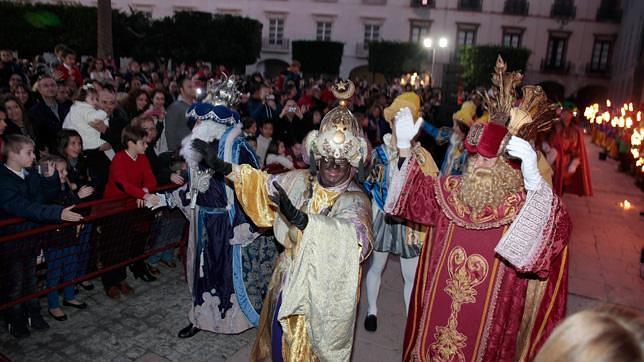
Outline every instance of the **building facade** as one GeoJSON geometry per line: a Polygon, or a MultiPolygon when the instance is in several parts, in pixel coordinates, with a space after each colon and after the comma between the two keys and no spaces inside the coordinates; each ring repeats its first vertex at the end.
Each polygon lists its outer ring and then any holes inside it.
{"type": "MultiPolygon", "coordinates": [[[[527,82],[543,84],[560,92],[567,97],[582,92],[607,92],[607,85],[614,58],[613,53],[620,27],[621,5],[619,0],[235,0],[112,0],[113,7],[123,9],[133,8],[157,17],[169,16],[175,11],[196,10],[214,13],[245,16],[259,20],[263,25],[261,57],[256,64],[248,67],[247,71],[270,71],[284,66],[291,61],[291,42],[295,40],[331,40],[344,43],[344,51],[340,73],[343,78],[366,68],[368,56],[368,42],[377,40],[416,41],[421,42],[426,37],[449,39],[447,48],[437,49],[434,69],[435,77],[439,84],[444,65],[454,62],[456,50],[465,45],[501,44],[514,47],[525,47],[532,51],[525,73],[527,82]]],[[[82,4],[95,5],[97,1],[81,0],[82,4]]],[[[433,54],[428,51],[428,64],[433,54]]]]}
{"type": "Polygon", "coordinates": [[[640,0],[624,0],[623,10],[624,8],[622,23],[616,43],[611,78],[609,96],[616,104],[622,104],[626,102],[636,102],[644,106],[644,1],[640,0]]]}

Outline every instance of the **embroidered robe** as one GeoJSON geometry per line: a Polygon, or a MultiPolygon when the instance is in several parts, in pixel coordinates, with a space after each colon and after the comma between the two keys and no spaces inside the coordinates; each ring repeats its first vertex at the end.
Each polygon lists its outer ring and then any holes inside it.
{"type": "Polygon", "coordinates": [[[541,182],[539,190],[527,194],[523,191],[509,196],[496,209],[488,208],[476,214],[457,197],[462,181],[460,176],[433,178],[424,174],[413,156],[398,170],[386,203],[386,212],[431,227],[421,252],[406,326],[403,361],[501,361],[530,360],[558,322],[564,317],[567,291],[567,244],[571,229],[570,219],[561,201],[552,191],[546,182],[541,182]],[[509,227],[512,232],[504,234],[509,227]]]}

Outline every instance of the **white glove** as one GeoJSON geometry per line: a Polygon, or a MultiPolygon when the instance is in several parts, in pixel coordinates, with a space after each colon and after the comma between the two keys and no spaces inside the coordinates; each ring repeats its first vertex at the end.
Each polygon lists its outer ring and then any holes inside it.
{"type": "Polygon", "coordinates": [[[407,149],[411,148],[411,141],[418,132],[423,123],[423,118],[419,117],[415,123],[411,111],[408,107],[401,108],[395,116],[395,133],[397,149],[407,149]]]}
{"type": "Polygon", "coordinates": [[[145,206],[152,210],[155,210],[161,207],[165,207],[168,206],[168,202],[167,198],[165,194],[158,193],[155,195],[159,198],[159,202],[155,205],[152,204],[146,201],[145,206]]]}
{"type": "Polygon", "coordinates": [[[574,158],[569,165],[568,169],[568,173],[573,174],[575,173],[580,163],[580,159],[578,158],[574,158]]]}
{"type": "Polygon", "coordinates": [[[536,190],[543,179],[539,172],[537,164],[537,154],[530,143],[516,136],[512,136],[506,148],[507,151],[510,156],[521,159],[521,169],[524,179],[524,186],[527,191],[536,190]]]}

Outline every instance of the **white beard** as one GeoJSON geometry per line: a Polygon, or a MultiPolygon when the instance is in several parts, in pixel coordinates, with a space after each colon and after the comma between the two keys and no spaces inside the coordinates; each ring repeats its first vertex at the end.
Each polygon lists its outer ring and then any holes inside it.
{"type": "Polygon", "coordinates": [[[203,157],[199,152],[195,152],[192,146],[192,141],[198,139],[210,143],[214,140],[219,140],[229,127],[212,121],[202,121],[193,128],[192,132],[183,139],[181,145],[180,154],[186,161],[190,168],[197,169],[203,157]]]}

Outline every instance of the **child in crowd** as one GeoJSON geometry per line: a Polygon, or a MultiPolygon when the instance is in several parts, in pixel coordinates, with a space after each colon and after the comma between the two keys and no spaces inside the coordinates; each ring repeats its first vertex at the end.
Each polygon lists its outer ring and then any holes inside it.
{"type": "Polygon", "coordinates": [[[257,124],[255,120],[249,117],[244,117],[242,120],[242,125],[243,137],[255,137],[257,132],[257,124]]]}
{"type": "Polygon", "coordinates": [[[266,157],[267,150],[272,140],[273,132],[273,124],[271,120],[266,120],[262,125],[260,129],[260,133],[257,137],[257,142],[256,153],[260,162],[260,166],[264,166],[264,162],[266,157]]]}
{"type": "Polygon", "coordinates": [[[277,140],[272,140],[268,148],[266,157],[265,166],[269,173],[277,173],[284,172],[288,170],[294,170],[294,165],[291,156],[287,156],[286,152],[286,148],[284,142],[277,140]]]}
{"type": "MultiPolygon", "coordinates": [[[[90,176],[87,159],[83,153],[83,145],[81,136],[77,131],[69,129],[62,129],[57,136],[57,154],[66,160],[67,164],[67,182],[71,191],[76,191],[86,186],[96,187],[90,176]]],[[[78,277],[85,275],[88,271],[90,256],[90,241],[92,226],[91,224],[85,224],[80,231],[79,237],[78,264],[78,277]]],[[[94,285],[88,281],[84,281],[79,284],[84,290],[94,290],[94,285]]],[[[84,200],[87,201],[96,197],[96,193],[84,200]]]]}
{"type": "MultiPolygon", "coordinates": [[[[47,263],[47,288],[54,287],[60,283],[69,282],[79,275],[79,246],[78,239],[84,226],[79,225],[75,227],[61,228],[47,235],[47,239],[45,251],[45,259],[47,263]]],[[[40,162],[53,165],[59,177],[60,182],[59,191],[50,202],[64,206],[74,205],[94,194],[94,187],[88,186],[72,189],[68,178],[67,161],[60,156],[50,155],[43,158],[40,162]]],[[[60,307],[59,294],[57,289],[48,293],[49,314],[58,321],[66,321],[67,317],[60,307]]],[[[73,284],[63,288],[63,305],[79,309],[87,309],[87,304],[76,300],[73,284]]]]}
{"type": "MultiPolygon", "coordinates": [[[[2,148],[2,155],[6,161],[0,168],[0,220],[12,217],[21,217],[27,219],[25,223],[3,228],[0,234],[12,234],[31,229],[44,222],[57,223],[64,221],[76,222],[81,220],[82,216],[72,211],[74,206],[48,205],[45,201],[53,198],[60,188],[60,181],[56,173],[55,165],[48,163],[41,166],[42,176],[32,167],[35,160],[34,143],[30,138],[20,135],[7,135],[2,148]]],[[[7,274],[3,279],[8,283],[3,288],[2,299],[12,301],[36,292],[36,261],[40,248],[38,237],[27,237],[0,244],[2,272],[7,274]]],[[[21,305],[16,305],[7,309],[6,314],[10,332],[16,339],[30,336],[29,327],[39,330],[48,329],[49,325],[42,318],[38,299],[32,299],[21,305]]]]}
{"type": "MultiPolygon", "coordinates": [[[[145,152],[147,148],[146,138],[147,134],[145,130],[139,127],[131,126],[126,126],[122,133],[122,142],[126,149],[117,152],[110,166],[108,181],[104,193],[104,198],[115,198],[128,195],[137,199],[137,206],[142,207],[149,205],[153,206],[159,204],[159,198],[154,192],[157,186],[157,182],[145,152]]],[[[102,260],[106,267],[125,260],[136,247],[133,243],[145,243],[145,240],[134,240],[133,230],[123,230],[124,227],[132,226],[130,221],[117,217],[105,220],[102,237],[105,241],[102,246],[108,250],[103,250],[102,260]],[[127,242],[123,240],[124,236],[131,239],[127,242]]],[[[104,287],[107,295],[114,300],[120,298],[120,294],[131,294],[134,290],[125,282],[126,276],[125,267],[121,267],[105,273],[102,278],[104,287]]],[[[121,217],[126,219],[127,215],[121,217]]]]}
{"type": "Polygon", "coordinates": [[[99,119],[107,126],[109,126],[108,115],[102,110],[97,110],[98,102],[98,93],[92,85],[85,85],[79,89],[76,99],[70,109],[63,123],[63,128],[76,130],[81,136],[84,145],[86,149],[91,150],[95,149],[104,152],[107,157],[111,160],[114,156],[114,152],[112,146],[101,138],[101,133],[90,125],[99,119]]]}
{"type": "Polygon", "coordinates": [[[257,138],[254,136],[246,136],[245,138],[246,142],[250,145],[255,152],[257,151],[257,138]]]}

